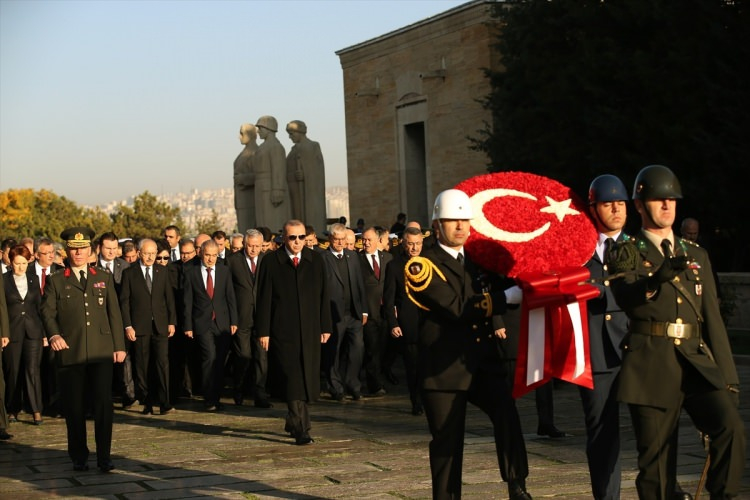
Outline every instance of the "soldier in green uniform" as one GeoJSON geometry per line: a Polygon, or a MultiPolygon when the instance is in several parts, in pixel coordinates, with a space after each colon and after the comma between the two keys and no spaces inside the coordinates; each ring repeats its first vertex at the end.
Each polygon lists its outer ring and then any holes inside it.
{"type": "Polygon", "coordinates": [[[706,485],[712,499],[729,498],[737,495],[744,465],[746,436],[738,410],[739,398],[738,378],[725,327],[720,314],[716,286],[707,252],[689,241],[675,236],[672,229],[676,212],[676,200],[682,198],[679,181],[670,169],[661,165],[650,165],[641,170],[636,179],[633,192],[635,207],[641,216],[642,230],[631,240],[618,244],[608,257],[609,272],[623,277],[609,281],[617,302],[631,320],[624,343],[618,400],[628,403],[637,442],[639,473],[635,482],[641,499],[665,499],[675,491],[677,454],[672,436],[678,424],[681,408],[685,409],[698,429],[710,437],[710,464],[706,485]]]}
{"type": "Polygon", "coordinates": [[[76,471],[88,470],[87,462],[89,453],[86,435],[86,403],[93,401],[97,463],[102,473],[114,469],[110,457],[113,417],[113,407],[111,399],[113,364],[123,362],[125,355],[124,330],[113,278],[105,269],[88,263],[94,232],[87,227],[73,227],[62,232],[61,237],[66,243],[70,267],[57,271],[48,278],[42,304],[42,316],[50,347],[54,350],[68,439],[68,452],[76,471]]]}

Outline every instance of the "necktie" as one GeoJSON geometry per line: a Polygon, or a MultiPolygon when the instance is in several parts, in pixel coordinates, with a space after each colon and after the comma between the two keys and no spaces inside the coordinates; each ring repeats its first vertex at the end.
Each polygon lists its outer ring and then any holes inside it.
{"type": "Polygon", "coordinates": [[[87,279],[86,281],[86,276],[84,270],[80,270],[79,273],[80,278],[80,282],[83,288],[86,289],[87,279]]]}
{"type": "Polygon", "coordinates": [[[150,294],[152,290],[152,281],[150,273],[150,266],[147,266],[146,269],[145,279],[147,288],[150,294]]]}
{"type": "Polygon", "coordinates": [[[212,268],[206,268],[207,273],[206,286],[207,293],[212,300],[213,298],[214,292],[214,288],[212,276],[211,274],[212,268]]]}
{"type": "Polygon", "coordinates": [[[294,256],[292,260],[293,260],[293,264],[295,268],[298,266],[299,262],[299,258],[300,257],[294,256]]]}
{"type": "Polygon", "coordinates": [[[615,243],[613,239],[608,237],[605,241],[603,254],[602,257],[602,261],[603,263],[607,263],[609,259],[610,252],[613,250],[615,243]]]}
{"type": "Polygon", "coordinates": [[[337,258],[340,259],[344,258],[343,257],[343,253],[339,254],[337,254],[337,258]]]}
{"type": "Polygon", "coordinates": [[[665,258],[668,258],[672,256],[671,247],[671,242],[667,239],[663,239],[661,243],[661,248],[664,254],[665,258]]]}
{"type": "Polygon", "coordinates": [[[171,254],[171,258],[172,262],[178,261],[177,260],[177,258],[176,249],[172,249],[171,254]]]}
{"type": "Polygon", "coordinates": [[[252,258],[250,259],[250,263],[251,273],[254,274],[255,274],[256,270],[256,264],[254,259],[252,258]]]}
{"type": "Polygon", "coordinates": [[[42,269],[41,288],[41,295],[45,294],[44,293],[44,289],[46,285],[47,269],[45,268],[42,269]]]}
{"type": "Polygon", "coordinates": [[[111,263],[109,262],[108,261],[105,265],[107,272],[111,273],[111,263]]]}
{"type": "Polygon", "coordinates": [[[460,265],[463,266],[464,262],[464,255],[461,253],[459,253],[456,258],[460,265]]]}
{"type": "Polygon", "coordinates": [[[381,279],[380,278],[380,268],[376,258],[376,254],[372,254],[372,258],[374,274],[377,280],[381,279]]]}

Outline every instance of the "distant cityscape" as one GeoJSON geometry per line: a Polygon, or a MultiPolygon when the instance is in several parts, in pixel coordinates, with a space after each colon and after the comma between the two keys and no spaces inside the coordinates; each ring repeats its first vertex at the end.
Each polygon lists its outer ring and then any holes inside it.
{"type": "MultiPolygon", "coordinates": [[[[237,222],[234,206],[234,192],[232,187],[223,189],[207,190],[193,189],[186,193],[167,193],[159,195],[155,195],[158,200],[169,204],[180,209],[180,214],[186,227],[182,229],[184,234],[194,231],[197,222],[211,219],[215,210],[223,229],[228,232],[235,230],[237,222]]],[[[332,186],[326,188],[326,205],[328,218],[337,218],[343,216],[349,221],[349,205],[348,188],[344,186],[332,186]]],[[[125,200],[113,201],[98,207],[107,213],[112,213],[122,204],[133,206],[133,196],[125,200]]],[[[315,228],[317,232],[321,232],[327,228],[315,228]]]]}

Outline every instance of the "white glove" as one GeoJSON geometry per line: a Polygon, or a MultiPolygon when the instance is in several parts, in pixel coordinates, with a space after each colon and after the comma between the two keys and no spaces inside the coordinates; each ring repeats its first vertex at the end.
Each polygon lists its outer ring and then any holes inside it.
{"type": "Polygon", "coordinates": [[[507,305],[508,304],[521,304],[523,295],[523,290],[518,286],[516,285],[504,290],[507,305]]]}

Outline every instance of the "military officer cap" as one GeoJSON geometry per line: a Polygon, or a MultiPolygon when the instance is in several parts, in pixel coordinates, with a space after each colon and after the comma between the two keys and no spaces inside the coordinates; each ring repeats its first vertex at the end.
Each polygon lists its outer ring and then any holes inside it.
{"type": "Polygon", "coordinates": [[[95,234],[91,228],[81,226],[79,227],[71,227],[66,229],[60,234],[60,238],[65,241],[67,248],[85,248],[91,246],[91,242],[94,238],[95,234]]]}

